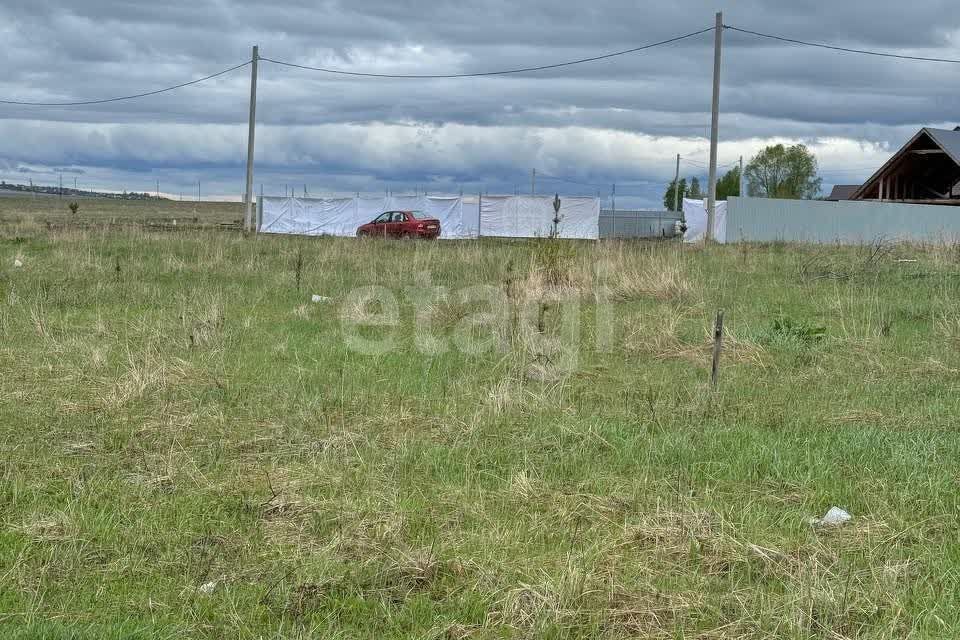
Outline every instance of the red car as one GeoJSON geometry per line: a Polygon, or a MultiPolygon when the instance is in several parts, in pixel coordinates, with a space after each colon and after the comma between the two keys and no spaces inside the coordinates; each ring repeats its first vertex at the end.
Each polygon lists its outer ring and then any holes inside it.
{"type": "Polygon", "coordinates": [[[386,237],[435,239],[442,233],[439,219],[422,217],[422,212],[406,211],[390,211],[382,214],[372,221],[360,226],[355,233],[359,237],[386,237]]]}

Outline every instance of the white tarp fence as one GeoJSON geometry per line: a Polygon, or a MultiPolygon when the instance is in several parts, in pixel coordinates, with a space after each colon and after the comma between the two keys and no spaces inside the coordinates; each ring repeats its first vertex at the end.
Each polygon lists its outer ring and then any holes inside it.
{"type": "Polygon", "coordinates": [[[462,200],[458,197],[428,196],[393,196],[385,197],[319,198],[262,197],[260,231],[266,233],[306,235],[354,236],[358,227],[371,221],[385,211],[401,210],[422,212],[425,217],[437,218],[441,222],[442,238],[457,238],[470,237],[463,230],[462,200]]]}
{"type": "MultiPolygon", "coordinates": [[[[396,210],[419,211],[426,217],[438,218],[441,225],[441,238],[473,238],[478,236],[521,237],[545,237],[550,235],[554,219],[553,198],[545,196],[410,196],[362,197],[344,198],[263,197],[260,206],[260,231],[266,233],[312,235],[355,236],[357,227],[371,221],[383,212],[396,210]]],[[[597,198],[561,197],[559,236],[563,238],[598,239],[600,203],[597,198]]]]}
{"type": "MultiPolygon", "coordinates": [[[[480,235],[503,237],[548,237],[552,231],[555,214],[552,197],[524,196],[483,196],[480,208],[480,235]]],[[[562,197],[559,213],[558,236],[562,238],[579,239],[597,239],[599,235],[600,202],[598,198],[575,197],[562,197]]]]}
{"type": "MultiPolygon", "coordinates": [[[[685,243],[695,243],[705,240],[707,233],[708,218],[706,200],[689,199],[683,198],[683,211],[687,229],[683,238],[685,243]]],[[[715,207],[714,240],[719,243],[726,243],[727,216],[727,201],[717,201],[715,207]]]]}

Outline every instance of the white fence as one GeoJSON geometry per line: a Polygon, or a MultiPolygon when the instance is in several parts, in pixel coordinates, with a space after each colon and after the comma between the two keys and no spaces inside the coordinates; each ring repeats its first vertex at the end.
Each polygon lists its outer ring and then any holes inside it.
{"type": "Polygon", "coordinates": [[[775,241],[854,244],[867,243],[881,238],[893,241],[952,242],[960,238],[960,207],[949,206],[851,201],[834,202],[803,200],[787,200],[731,197],[728,201],[726,238],[728,242],[770,242],[775,241]]]}
{"type": "MultiPolygon", "coordinates": [[[[311,235],[354,236],[358,227],[371,221],[385,211],[420,211],[424,216],[440,219],[442,238],[475,238],[479,236],[514,237],[546,237],[552,232],[554,213],[552,197],[522,196],[390,196],[386,197],[315,198],[263,197],[258,204],[259,230],[264,233],[311,235]]],[[[570,197],[561,199],[559,237],[575,239],[598,239],[600,202],[597,198],[570,197]]]]}

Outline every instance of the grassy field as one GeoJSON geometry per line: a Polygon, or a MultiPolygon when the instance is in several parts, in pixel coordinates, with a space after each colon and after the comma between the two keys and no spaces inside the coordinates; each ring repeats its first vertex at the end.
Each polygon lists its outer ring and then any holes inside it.
{"type": "Polygon", "coordinates": [[[55,196],[38,194],[0,197],[0,218],[6,226],[21,223],[43,226],[52,230],[67,228],[71,229],[137,226],[141,228],[218,227],[228,225],[242,225],[244,210],[242,203],[230,202],[212,202],[178,201],[164,199],[130,200],[107,198],[69,197],[59,198],[55,196]],[[70,203],[75,203],[79,206],[76,212],[71,212],[70,203]]]}
{"type": "MultiPolygon", "coordinates": [[[[957,247],[819,248],[778,245],[698,248],[634,243],[422,242],[266,237],[247,239],[232,231],[101,226],[110,217],[91,203],[74,218],[47,229],[46,214],[0,199],[0,638],[15,638],[935,638],[960,637],[960,511],[960,252],[957,247]],[[718,307],[727,314],[719,388],[708,386],[711,324],[718,307]],[[836,504],[854,515],[846,525],[825,528],[808,522],[836,504]]],[[[200,226],[223,213],[198,213],[200,226]]]]}

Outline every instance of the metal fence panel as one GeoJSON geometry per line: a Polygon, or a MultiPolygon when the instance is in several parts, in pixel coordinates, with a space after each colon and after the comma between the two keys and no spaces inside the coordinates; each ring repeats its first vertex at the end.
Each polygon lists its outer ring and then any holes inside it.
{"type": "Polygon", "coordinates": [[[673,237],[675,233],[675,222],[680,219],[679,213],[670,211],[638,210],[601,210],[599,221],[599,235],[600,239],[617,238],[646,238],[673,237]]]}
{"type": "Polygon", "coordinates": [[[851,201],[832,202],[822,201],[731,197],[728,201],[727,224],[727,242],[769,242],[776,241],[855,244],[865,243],[880,239],[912,241],[951,242],[960,238],[960,207],[949,206],[851,201]]]}

